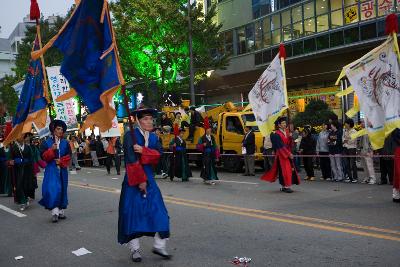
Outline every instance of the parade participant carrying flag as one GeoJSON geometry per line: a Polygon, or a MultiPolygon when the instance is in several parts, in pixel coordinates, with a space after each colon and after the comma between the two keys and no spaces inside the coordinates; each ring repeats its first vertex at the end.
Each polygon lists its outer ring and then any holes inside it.
{"type": "Polygon", "coordinates": [[[275,159],[272,168],[263,175],[260,179],[270,182],[275,182],[278,176],[281,187],[281,191],[287,193],[292,193],[291,184],[300,184],[300,179],[295,168],[295,165],[293,161],[292,148],[293,144],[291,136],[287,126],[286,118],[280,116],[275,123],[276,127],[276,131],[270,135],[271,139],[272,147],[275,153],[275,159]]]}
{"type": "Polygon", "coordinates": [[[42,158],[47,164],[45,170],[42,186],[42,198],[38,203],[46,208],[46,209],[51,210],[52,220],[53,223],[57,223],[59,219],[66,219],[64,210],[67,208],[68,204],[67,190],[68,184],[68,168],[71,157],[71,151],[69,143],[64,137],[64,134],[67,129],[67,125],[62,120],[55,120],[50,123],[49,129],[54,138],[49,138],[41,144],[41,154],[42,158]]]}
{"type": "Polygon", "coordinates": [[[399,59],[400,57],[397,39],[398,26],[396,14],[389,14],[386,19],[386,32],[389,36],[385,42],[368,53],[359,59],[345,66],[336,82],[337,86],[342,78],[347,77],[351,84],[351,86],[336,95],[340,97],[353,92],[357,95],[359,105],[348,111],[347,116],[352,117],[359,111],[363,112],[366,122],[365,129],[355,134],[352,138],[355,138],[364,134],[368,134],[373,149],[376,150],[383,147],[385,138],[395,129],[400,127],[400,76],[399,59]]]}
{"type": "Polygon", "coordinates": [[[286,53],[285,48],[282,43],[279,48],[279,52],[268,67],[261,76],[249,94],[249,101],[256,118],[256,121],[263,136],[266,137],[270,136],[275,156],[273,167],[260,178],[263,180],[273,182],[279,177],[282,192],[292,193],[291,185],[300,183],[293,161],[292,148],[292,139],[287,127],[286,118],[281,117],[284,112],[289,108],[286,85],[285,63],[286,53]],[[276,126],[276,133],[272,133],[276,126]]]}
{"type": "Polygon", "coordinates": [[[63,101],[78,94],[87,107],[90,113],[80,129],[83,130],[94,125],[98,126],[101,132],[105,132],[112,127],[112,121],[116,113],[115,109],[111,104],[113,96],[120,86],[125,84],[119,63],[117,47],[110,17],[109,8],[107,0],[81,0],[76,6],[71,16],[56,35],[41,49],[32,53],[32,58],[36,59],[44,53],[52,46],[56,47],[63,53],[64,57],[61,67],[61,72],[67,79],[71,87],[70,92],[57,98],[56,101],[63,101]]]}

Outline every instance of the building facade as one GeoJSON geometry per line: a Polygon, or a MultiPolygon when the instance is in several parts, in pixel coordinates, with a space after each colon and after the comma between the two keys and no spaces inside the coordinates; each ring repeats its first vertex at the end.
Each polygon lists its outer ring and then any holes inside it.
{"type": "MultiPolygon", "coordinates": [[[[216,21],[222,24],[221,35],[224,44],[220,52],[230,55],[230,66],[225,70],[215,71],[210,77],[201,84],[209,103],[223,102],[227,99],[238,102],[247,100],[247,95],[261,74],[278,52],[280,42],[285,45],[287,55],[286,70],[288,89],[292,109],[299,109],[300,104],[314,98],[318,98],[328,102],[333,109],[339,112],[343,103],[333,96],[339,89],[334,84],[343,66],[357,59],[382,42],[385,38],[385,16],[392,12],[400,12],[400,0],[308,0],[304,1],[294,0],[208,0],[204,2],[206,8],[213,4],[217,4],[217,14],[216,21]]],[[[347,105],[351,105],[352,99],[348,99],[347,105]]]]}

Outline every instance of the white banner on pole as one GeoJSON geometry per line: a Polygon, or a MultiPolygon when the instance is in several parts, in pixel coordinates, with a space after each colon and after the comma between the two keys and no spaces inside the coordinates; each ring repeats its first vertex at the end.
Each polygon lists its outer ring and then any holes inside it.
{"type": "Polygon", "coordinates": [[[55,66],[46,68],[50,87],[51,92],[57,117],[56,118],[63,121],[67,124],[68,130],[76,130],[78,127],[77,121],[75,113],[75,104],[72,98],[65,101],[59,102],[55,101],[56,98],[66,93],[70,90],[69,84],[67,80],[60,72],[60,66],[55,66]]]}

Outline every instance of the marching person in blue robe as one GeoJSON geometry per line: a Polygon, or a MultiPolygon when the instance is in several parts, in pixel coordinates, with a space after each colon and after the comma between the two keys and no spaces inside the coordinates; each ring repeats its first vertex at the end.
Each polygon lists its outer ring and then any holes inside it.
{"type": "Polygon", "coordinates": [[[44,174],[44,177],[42,185],[42,198],[38,203],[46,208],[46,209],[51,210],[52,220],[53,223],[57,223],[59,219],[66,219],[64,210],[67,208],[68,204],[67,190],[68,184],[68,168],[71,157],[71,151],[69,143],[66,139],[63,138],[64,134],[67,129],[65,122],[59,120],[55,120],[50,123],[49,129],[53,136],[49,138],[42,143],[41,150],[42,159],[47,163],[44,174]]]}
{"type": "Polygon", "coordinates": [[[133,131],[128,131],[124,137],[124,152],[126,172],[122,186],[119,205],[118,234],[118,242],[121,244],[127,244],[132,253],[131,256],[132,261],[137,262],[141,261],[139,238],[143,236],[150,236],[154,237],[153,253],[161,256],[166,259],[170,259],[171,257],[166,250],[166,242],[170,235],[169,218],[161,193],[154,179],[153,166],[157,165],[162,151],[161,145],[156,135],[152,132],[153,124],[153,118],[156,114],[156,110],[152,109],[138,109],[131,115],[136,116],[137,126],[133,131]]]}

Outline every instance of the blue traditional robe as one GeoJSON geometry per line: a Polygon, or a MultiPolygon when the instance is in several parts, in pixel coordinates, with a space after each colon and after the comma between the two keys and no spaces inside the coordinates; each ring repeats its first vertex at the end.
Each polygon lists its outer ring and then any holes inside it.
{"type": "MultiPolygon", "coordinates": [[[[149,165],[143,165],[144,171],[147,177],[147,193],[145,197],[137,186],[129,186],[127,174],[125,174],[120,197],[119,208],[118,231],[118,243],[123,244],[127,243],[131,240],[143,236],[153,236],[158,232],[161,238],[169,238],[169,216],[160,191],[154,179],[153,166],[149,165]]],[[[124,148],[125,164],[133,163],[138,160],[133,148],[133,144],[130,131],[124,135],[124,148]]],[[[150,133],[149,139],[148,148],[156,150],[161,153],[162,149],[157,137],[154,133],[150,133]]],[[[137,144],[141,146],[145,146],[145,140],[139,129],[134,129],[137,144]]]]}
{"type": "Polygon", "coordinates": [[[53,150],[55,158],[49,157],[45,154],[52,153],[51,148],[54,143],[54,138],[49,138],[44,142],[42,144],[41,149],[41,153],[42,157],[47,163],[44,174],[44,179],[42,185],[42,198],[38,203],[43,206],[47,209],[51,210],[55,208],[66,209],[68,204],[67,190],[68,184],[68,165],[66,161],[64,164],[60,163],[60,166],[57,166],[55,159],[60,159],[61,163],[65,158],[69,158],[71,154],[70,146],[67,140],[61,139],[58,150],[53,150]]]}

